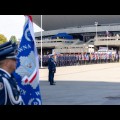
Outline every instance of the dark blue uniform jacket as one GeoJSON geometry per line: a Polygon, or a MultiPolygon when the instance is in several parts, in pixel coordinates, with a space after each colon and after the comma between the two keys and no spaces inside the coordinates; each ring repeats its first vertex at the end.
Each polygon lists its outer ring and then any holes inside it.
{"type": "Polygon", "coordinates": [[[49,58],[48,63],[48,67],[49,71],[56,72],[56,63],[53,58],[49,58]]]}
{"type": "Polygon", "coordinates": [[[20,92],[15,79],[11,74],[11,76],[4,71],[5,70],[0,69],[0,105],[21,105],[23,104],[22,99],[20,95],[20,92]]]}

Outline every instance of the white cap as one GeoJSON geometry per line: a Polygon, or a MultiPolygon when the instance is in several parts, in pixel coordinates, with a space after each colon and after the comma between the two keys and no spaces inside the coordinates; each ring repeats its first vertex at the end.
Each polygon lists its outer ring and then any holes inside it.
{"type": "Polygon", "coordinates": [[[50,57],[54,56],[56,54],[49,54],[50,57]]]}

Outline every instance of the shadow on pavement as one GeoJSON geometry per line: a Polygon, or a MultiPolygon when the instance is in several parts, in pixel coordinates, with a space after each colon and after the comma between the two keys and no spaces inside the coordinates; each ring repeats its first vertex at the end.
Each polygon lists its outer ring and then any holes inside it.
{"type": "Polygon", "coordinates": [[[42,100],[43,105],[120,105],[120,83],[116,82],[99,82],[77,81],[65,81],[61,80],[63,81],[56,81],[56,85],[51,85],[50,86],[48,81],[40,81],[40,88],[41,92],[42,100]]]}

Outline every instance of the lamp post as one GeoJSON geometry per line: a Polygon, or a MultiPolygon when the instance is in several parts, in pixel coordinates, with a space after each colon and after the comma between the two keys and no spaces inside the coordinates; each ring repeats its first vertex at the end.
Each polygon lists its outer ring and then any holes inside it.
{"type": "MultiPolygon", "coordinates": [[[[41,32],[41,68],[43,68],[42,63],[42,29],[41,32]]],[[[41,30],[42,28],[42,14],[41,16],[41,30]]]]}
{"type": "Polygon", "coordinates": [[[97,30],[98,22],[95,22],[96,30],[96,41],[97,39],[97,30]]]}

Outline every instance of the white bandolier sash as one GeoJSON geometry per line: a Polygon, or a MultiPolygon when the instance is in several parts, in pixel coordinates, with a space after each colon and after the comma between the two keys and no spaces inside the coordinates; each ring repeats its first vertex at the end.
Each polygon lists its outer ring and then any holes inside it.
{"type": "Polygon", "coordinates": [[[17,101],[16,99],[15,99],[10,85],[7,79],[3,77],[2,78],[4,83],[5,91],[5,106],[7,102],[7,91],[11,102],[11,104],[15,105],[13,104],[20,104],[21,106],[22,102],[22,99],[20,95],[17,101]]]}

